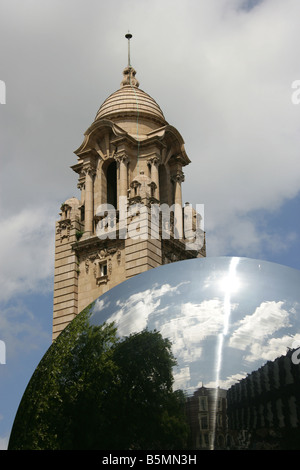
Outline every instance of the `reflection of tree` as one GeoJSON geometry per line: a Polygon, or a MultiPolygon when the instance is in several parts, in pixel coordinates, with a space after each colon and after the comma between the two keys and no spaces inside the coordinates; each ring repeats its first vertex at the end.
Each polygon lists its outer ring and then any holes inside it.
{"type": "Polygon", "coordinates": [[[144,331],[121,340],[116,337],[116,329],[113,324],[94,326],[89,325],[89,317],[91,310],[90,306],[77,317],[59,337],[45,355],[35,372],[27,388],[17,413],[10,440],[9,449],[159,449],[185,448],[187,429],[184,416],[184,398],[181,393],[172,391],[172,368],[175,362],[169,341],[162,338],[159,332],[144,331]]]}
{"type": "MultiPolygon", "coordinates": [[[[111,443],[114,439],[114,448],[117,449],[120,442],[123,449],[129,447],[147,449],[161,449],[184,448],[186,436],[186,427],[183,420],[184,398],[179,392],[173,393],[172,388],[173,379],[172,371],[175,361],[171,352],[171,345],[169,341],[162,338],[159,332],[144,332],[132,335],[123,341],[117,344],[114,350],[114,361],[118,368],[118,384],[115,390],[115,399],[110,402],[117,405],[115,436],[111,436],[111,443]]],[[[114,414],[112,409],[110,415],[114,414]]]]}

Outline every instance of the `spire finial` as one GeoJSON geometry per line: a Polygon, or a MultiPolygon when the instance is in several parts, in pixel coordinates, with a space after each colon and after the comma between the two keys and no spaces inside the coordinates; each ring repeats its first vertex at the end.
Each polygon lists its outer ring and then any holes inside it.
{"type": "Polygon", "coordinates": [[[136,72],[132,66],[131,67],[130,58],[130,39],[132,38],[132,34],[128,32],[125,36],[128,41],[128,66],[124,69],[123,73],[124,77],[122,82],[121,83],[121,87],[128,85],[136,87],[139,87],[139,83],[137,79],[135,77],[136,72]]]}
{"type": "Polygon", "coordinates": [[[128,32],[125,36],[128,40],[128,67],[131,67],[130,58],[130,39],[132,38],[132,34],[128,32]]]}

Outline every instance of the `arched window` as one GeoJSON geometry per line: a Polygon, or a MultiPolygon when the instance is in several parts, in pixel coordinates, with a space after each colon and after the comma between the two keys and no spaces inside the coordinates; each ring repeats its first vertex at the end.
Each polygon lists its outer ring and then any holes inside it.
{"type": "Polygon", "coordinates": [[[169,185],[167,179],[167,172],[165,166],[166,165],[159,165],[159,192],[160,202],[161,204],[165,203],[168,204],[169,202],[168,193],[169,185]]]}
{"type": "Polygon", "coordinates": [[[107,185],[107,204],[109,204],[113,205],[116,210],[117,208],[117,166],[115,160],[109,164],[106,175],[107,185]]]}

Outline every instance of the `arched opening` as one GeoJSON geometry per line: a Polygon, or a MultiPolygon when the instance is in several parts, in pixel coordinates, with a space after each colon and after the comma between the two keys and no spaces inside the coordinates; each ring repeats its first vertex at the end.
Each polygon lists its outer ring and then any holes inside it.
{"type": "Polygon", "coordinates": [[[159,165],[159,191],[160,203],[162,204],[166,203],[167,205],[169,202],[168,193],[169,187],[167,179],[167,172],[165,166],[166,165],[159,165]]]}
{"type": "Polygon", "coordinates": [[[106,177],[107,183],[107,204],[111,204],[116,210],[117,208],[117,165],[115,161],[114,161],[109,164],[109,165],[107,169],[106,177]]]}

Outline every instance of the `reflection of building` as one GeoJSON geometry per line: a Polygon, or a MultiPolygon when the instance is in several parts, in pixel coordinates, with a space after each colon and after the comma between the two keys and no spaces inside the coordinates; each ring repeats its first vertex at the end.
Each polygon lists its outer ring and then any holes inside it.
{"type": "Polygon", "coordinates": [[[281,448],[300,448],[300,435],[299,431],[300,419],[300,365],[292,362],[292,351],[289,351],[286,356],[282,356],[273,361],[268,362],[258,370],[253,372],[233,386],[227,391],[228,424],[237,446],[241,439],[247,439],[243,446],[254,448],[276,449],[281,448]]]}
{"type": "Polygon", "coordinates": [[[194,237],[198,218],[192,207],[183,211],[181,187],[184,177],[182,169],[191,162],[185,151],[183,139],[177,130],[167,123],[159,106],[150,96],[139,88],[135,70],[128,64],[124,71],[124,76],[120,89],[108,97],[101,106],[93,122],[86,132],[82,145],[75,152],[79,160],[72,168],[78,177],[78,187],[81,192],[80,200],[74,197],[62,203],[60,218],[56,225],[54,295],[53,338],[57,336],[76,314],[109,289],[135,275],[166,263],[205,255],[205,246],[202,238],[195,248],[187,250],[187,243],[190,236],[194,237]],[[165,219],[152,209],[164,207],[172,212],[165,219]],[[189,220],[190,226],[186,229],[189,220]]]}
{"type": "Polygon", "coordinates": [[[186,407],[187,420],[190,428],[190,448],[203,450],[216,449],[224,449],[226,445],[227,435],[226,399],[226,390],[218,388],[207,388],[203,386],[196,390],[192,396],[187,398],[186,407]]]}

